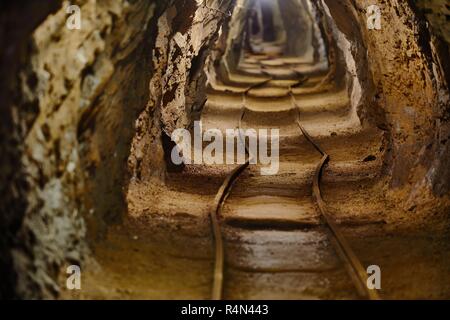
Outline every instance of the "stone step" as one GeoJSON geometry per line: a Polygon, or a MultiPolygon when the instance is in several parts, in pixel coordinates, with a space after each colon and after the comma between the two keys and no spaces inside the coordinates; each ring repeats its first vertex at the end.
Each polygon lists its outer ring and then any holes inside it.
{"type": "MultiPolygon", "coordinates": [[[[303,119],[325,112],[339,114],[347,113],[350,109],[350,102],[346,91],[342,90],[332,90],[326,93],[320,92],[321,88],[308,94],[296,95],[296,103],[299,107],[303,119]]],[[[265,112],[286,111],[294,108],[290,95],[276,96],[268,96],[266,97],[250,94],[245,98],[246,108],[251,112],[265,112]]],[[[218,91],[214,91],[209,94],[207,103],[204,110],[203,115],[207,115],[209,111],[216,111],[216,115],[220,115],[229,111],[242,108],[244,102],[242,94],[236,93],[232,94],[218,91]]],[[[261,88],[251,92],[263,92],[268,88],[261,88]]],[[[272,87],[275,90],[283,90],[287,93],[287,89],[272,87]]]]}
{"type": "Polygon", "coordinates": [[[308,198],[304,198],[303,201],[293,198],[264,195],[246,197],[238,196],[233,196],[228,199],[222,211],[222,216],[225,222],[235,226],[246,227],[269,227],[294,228],[317,225],[320,224],[319,216],[312,202],[308,198]]]}
{"type": "Polygon", "coordinates": [[[352,282],[344,269],[332,271],[320,272],[296,272],[274,273],[266,273],[248,272],[232,269],[227,269],[224,291],[224,295],[226,299],[235,300],[262,300],[266,299],[277,300],[317,300],[322,299],[326,300],[330,299],[335,300],[347,300],[360,299],[352,282]]]}
{"type": "Polygon", "coordinates": [[[332,270],[341,267],[341,262],[335,252],[329,240],[330,235],[324,226],[311,229],[295,230],[258,230],[236,229],[229,230],[224,233],[224,238],[227,266],[235,269],[248,271],[273,273],[286,272],[305,272],[312,271],[316,272],[332,270]]]}

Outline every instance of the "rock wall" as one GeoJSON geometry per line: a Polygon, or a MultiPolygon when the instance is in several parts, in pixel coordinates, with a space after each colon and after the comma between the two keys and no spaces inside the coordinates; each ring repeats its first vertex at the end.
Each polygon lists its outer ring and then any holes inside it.
{"type": "Polygon", "coordinates": [[[2,33],[1,44],[10,40],[19,47],[15,55],[5,51],[16,68],[7,67],[5,86],[9,91],[2,92],[2,97],[12,96],[3,107],[10,117],[2,120],[2,136],[1,145],[9,148],[7,156],[1,163],[2,210],[0,220],[4,234],[0,238],[2,277],[2,295],[9,297],[48,298],[57,296],[61,284],[56,280],[69,264],[81,264],[89,256],[89,244],[102,238],[109,224],[119,222],[126,211],[125,194],[129,178],[127,163],[140,156],[139,150],[150,157],[149,163],[156,163],[157,171],[164,171],[164,163],[158,163],[161,153],[150,151],[146,142],[157,150],[164,149],[160,133],[170,134],[174,128],[189,126],[205,99],[203,91],[205,79],[203,64],[231,2],[210,0],[203,3],[193,0],[152,1],[142,0],[79,0],[68,2],[42,2],[34,18],[36,6],[2,5],[2,14],[15,13],[34,17],[24,27],[14,25],[13,15],[5,24],[10,28],[18,27],[23,34],[15,34],[9,39],[2,33]],[[79,5],[81,16],[81,28],[72,30],[65,25],[74,12],[67,12],[68,5],[79,5]]]}
{"type": "MultiPolygon", "coordinates": [[[[324,0],[339,28],[356,47],[361,47],[366,52],[367,64],[358,63],[360,75],[364,73],[361,67],[368,66],[365,78],[362,82],[363,90],[373,91],[371,99],[367,99],[368,107],[374,115],[378,115],[378,125],[386,130],[390,140],[390,157],[387,161],[388,173],[391,177],[391,193],[405,210],[440,211],[439,197],[450,191],[448,182],[450,177],[447,172],[449,165],[448,149],[449,125],[448,120],[449,102],[448,89],[443,69],[439,67],[446,58],[444,54],[434,49],[436,40],[421,17],[407,1],[392,1],[380,3],[368,0],[350,1],[341,0],[337,1],[324,0]],[[368,30],[367,23],[366,8],[373,4],[379,4],[382,16],[382,30],[368,30]]],[[[357,61],[361,61],[362,50],[354,50],[357,61]]]]}
{"type": "Polygon", "coordinates": [[[2,156],[0,158],[0,299],[18,297],[15,289],[16,279],[10,247],[15,243],[15,235],[21,224],[26,206],[26,197],[27,187],[21,159],[24,149],[22,142],[27,129],[27,119],[35,118],[35,112],[17,104],[18,96],[17,92],[18,82],[17,73],[20,67],[26,60],[28,49],[28,39],[33,30],[51,13],[59,9],[60,1],[44,0],[38,2],[31,0],[23,0],[20,6],[5,1],[0,4],[0,58],[0,102],[0,110],[2,115],[0,119],[0,148],[2,156]],[[24,15],[23,12],[33,12],[33,15],[24,15]]]}
{"type": "Polygon", "coordinates": [[[313,41],[314,22],[312,19],[312,13],[310,12],[306,1],[292,0],[285,0],[283,1],[278,1],[282,17],[282,21],[284,25],[287,35],[287,39],[292,39],[286,42],[286,48],[285,52],[287,55],[308,57],[309,53],[311,60],[313,60],[313,52],[305,52],[312,47],[310,45],[313,41]]]}
{"type": "MultiPolygon", "coordinates": [[[[55,13],[50,15],[34,29],[30,28],[26,38],[26,50],[22,51],[20,72],[10,74],[15,79],[14,100],[7,106],[18,120],[14,125],[19,128],[21,147],[14,166],[23,170],[15,180],[23,182],[15,192],[22,196],[21,206],[10,207],[2,215],[14,215],[16,219],[9,235],[12,240],[6,251],[12,256],[13,271],[7,274],[10,279],[8,295],[30,298],[53,297],[58,294],[59,284],[55,280],[68,264],[80,264],[87,253],[86,237],[94,239],[100,235],[106,223],[116,219],[124,212],[123,188],[125,184],[126,162],[132,137],[134,122],[148,100],[148,83],[150,78],[151,32],[152,18],[167,5],[162,1],[107,1],[82,0],[71,2],[81,8],[81,30],[71,30],[66,27],[68,2],[57,4],[55,13]]],[[[32,7],[22,8],[21,13],[25,16],[33,16],[32,7]]]]}
{"type": "Polygon", "coordinates": [[[137,133],[134,139],[129,164],[133,177],[139,179],[146,179],[157,178],[163,181],[166,168],[164,160],[164,152],[170,152],[170,135],[176,128],[188,128],[199,115],[206,100],[205,88],[206,76],[203,68],[210,51],[218,37],[220,28],[229,11],[232,1],[207,1],[203,3],[193,0],[176,2],[166,10],[157,22],[157,36],[153,56],[153,74],[150,84],[150,100],[145,111],[139,117],[136,128],[137,133]]]}
{"type": "Polygon", "coordinates": [[[418,0],[414,2],[432,26],[435,33],[445,41],[450,44],[450,24],[447,22],[450,18],[450,3],[446,0],[418,0]]]}
{"type": "MultiPolygon", "coordinates": [[[[69,2],[58,2],[51,6],[42,4],[42,14],[19,35],[9,36],[13,44],[22,41],[20,55],[11,57],[11,61],[17,64],[16,70],[10,72],[11,80],[3,96],[14,95],[5,106],[10,118],[4,118],[7,141],[0,141],[9,148],[8,157],[2,160],[1,187],[6,189],[2,199],[1,221],[7,237],[1,237],[2,268],[9,280],[2,283],[4,295],[30,298],[53,297],[58,294],[60,284],[55,279],[69,264],[82,264],[84,258],[89,256],[89,243],[100,239],[110,223],[120,222],[126,208],[125,197],[128,181],[128,160],[132,165],[144,160],[140,156],[145,153],[152,170],[164,172],[164,163],[159,163],[163,147],[162,132],[168,135],[177,127],[188,127],[203,105],[205,76],[203,65],[231,1],[223,1],[220,8],[217,1],[154,1],[80,0],[69,3],[80,7],[81,28],[72,30],[66,27],[69,2]],[[148,144],[160,152],[153,152],[148,144]]],[[[15,6],[5,8],[5,14],[15,12],[31,16],[35,7],[30,4],[28,9],[15,6]]],[[[15,28],[13,19],[4,27],[15,28]]],[[[142,168],[134,166],[134,173],[142,168]]],[[[2,44],[6,41],[2,32],[2,44]]]]}
{"type": "MultiPolygon", "coordinates": [[[[0,144],[2,152],[0,163],[0,293],[2,297],[50,298],[57,296],[60,284],[55,280],[68,264],[80,264],[89,254],[89,243],[101,238],[108,224],[120,221],[126,209],[124,195],[128,181],[127,161],[134,178],[146,179],[152,177],[164,178],[165,168],[164,154],[170,147],[169,135],[175,128],[188,128],[203,108],[205,77],[203,66],[233,1],[157,0],[76,0],[71,3],[81,7],[82,30],[69,30],[66,26],[68,2],[24,0],[21,4],[1,3],[1,93],[0,144]]],[[[444,210],[448,204],[442,199],[450,190],[450,126],[448,40],[448,7],[441,1],[417,1],[417,9],[412,1],[322,0],[346,44],[344,55],[352,54],[355,68],[352,72],[361,85],[359,112],[362,119],[383,128],[390,140],[390,156],[386,161],[386,173],[391,176],[390,193],[405,210],[425,212],[444,210]],[[366,7],[378,3],[382,12],[382,30],[367,30],[366,7]],[[432,31],[427,28],[426,20],[430,22],[432,31]]],[[[225,30],[242,30],[243,24],[232,24],[225,30]]],[[[237,8],[236,20],[245,16],[247,11],[237,8]]],[[[224,51],[225,37],[217,49],[224,51]]]]}

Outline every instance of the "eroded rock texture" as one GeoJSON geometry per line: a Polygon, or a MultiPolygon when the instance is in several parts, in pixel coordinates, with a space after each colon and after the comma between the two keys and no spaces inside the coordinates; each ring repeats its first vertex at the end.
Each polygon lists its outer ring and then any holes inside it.
{"type": "Polygon", "coordinates": [[[170,140],[170,136],[174,129],[189,127],[202,110],[206,99],[205,88],[206,77],[203,66],[212,46],[217,38],[220,27],[227,15],[231,1],[208,1],[200,4],[193,0],[188,1],[179,1],[170,6],[158,20],[155,47],[153,51],[153,74],[150,83],[150,100],[145,111],[139,117],[136,128],[137,134],[134,140],[130,160],[130,167],[135,178],[146,179],[153,177],[164,178],[165,165],[164,158],[164,152],[161,140],[170,140]]]}
{"type": "Polygon", "coordinates": [[[141,44],[149,36],[149,23],[155,12],[156,4],[145,1],[130,3],[126,1],[78,1],[82,15],[82,30],[70,30],[64,26],[67,20],[66,3],[54,15],[50,15],[33,33],[30,41],[29,62],[18,75],[20,84],[19,104],[34,112],[28,119],[21,162],[24,168],[28,188],[23,222],[15,237],[20,246],[13,249],[15,267],[18,277],[18,291],[20,295],[34,297],[55,295],[59,285],[53,281],[60,269],[70,262],[79,262],[83,256],[87,220],[93,237],[98,235],[96,228],[121,214],[123,181],[130,140],[133,134],[132,123],[148,99],[147,85],[150,72],[148,65],[149,49],[141,44]],[[135,65],[136,59],[145,65],[135,65]]]}
{"type": "MultiPolygon", "coordinates": [[[[437,208],[435,195],[440,196],[448,191],[448,175],[444,174],[448,157],[443,156],[447,149],[448,131],[448,120],[443,115],[448,113],[449,97],[444,72],[439,66],[443,60],[444,55],[435,51],[434,38],[409,3],[402,1],[387,2],[380,4],[382,15],[382,31],[370,30],[367,26],[366,8],[373,3],[369,1],[357,1],[354,5],[347,1],[325,1],[338,27],[355,46],[354,52],[358,55],[360,44],[367,49],[368,81],[363,81],[363,90],[370,89],[373,80],[373,101],[367,102],[385,115],[385,124],[379,123],[389,133],[391,144],[391,158],[387,160],[388,172],[392,177],[391,186],[396,192],[396,196],[403,198],[403,208],[413,210],[420,206],[437,208]]],[[[359,69],[367,64],[357,63],[359,69]]],[[[362,60],[357,58],[357,62],[362,60]]]]}
{"type": "MultiPolygon", "coordinates": [[[[11,281],[4,285],[4,295],[36,298],[56,296],[59,285],[55,280],[68,264],[81,262],[88,251],[85,239],[92,241],[101,237],[108,223],[119,221],[126,209],[124,198],[127,178],[127,163],[136,123],[138,133],[133,147],[134,163],[145,161],[139,155],[139,149],[158,160],[158,153],[149,153],[149,145],[155,144],[157,150],[161,150],[161,130],[169,134],[175,127],[188,127],[195,112],[201,109],[204,98],[199,92],[204,86],[205,77],[202,68],[209,47],[215,38],[230,1],[222,1],[222,7],[218,8],[218,1],[207,1],[203,4],[196,1],[107,1],[82,0],[71,3],[81,7],[82,25],[81,30],[69,30],[66,26],[68,2],[53,4],[53,15],[43,2],[36,21],[30,21],[25,33],[11,38],[13,42],[21,41],[23,60],[11,59],[15,63],[23,62],[20,68],[7,70],[17,86],[10,85],[16,96],[7,106],[12,118],[4,122],[17,136],[4,132],[10,139],[1,143],[12,146],[2,174],[2,190],[13,196],[2,208],[2,217],[7,223],[5,227],[10,235],[0,249],[5,252],[3,266],[8,269],[11,281]],[[11,180],[17,185],[8,185],[11,180]]],[[[31,14],[35,6],[21,9],[31,14]]],[[[10,13],[19,10],[12,5],[10,13]]]]}
{"type": "Polygon", "coordinates": [[[138,1],[132,4],[127,1],[78,1],[82,14],[82,30],[70,30],[64,27],[67,19],[66,5],[49,17],[34,31],[30,40],[31,51],[28,64],[24,65],[19,75],[21,83],[20,105],[28,106],[34,111],[33,118],[29,119],[22,160],[29,189],[24,219],[15,240],[22,245],[13,249],[15,267],[18,277],[18,291],[20,295],[34,297],[55,295],[58,291],[58,285],[54,280],[61,267],[81,260],[85,249],[86,220],[95,229],[103,221],[120,215],[125,161],[128,153],[128,145],[133,133],[131,124],[148,97],[147,83],[149,76],[147,60],[149,52],[142,44],[148,33],[149,23],[155,12],[155,4],[144,1],[138,1]],[[144,65],[135,65],[134,60],[138,60],[144,65]]]}
{"type": "Polygon", "coordinates": [[[2,2],[0,6],[0,45],[2,49],[0,53],[0,69],[2,76],[0,80],[0,98],[2,102],[0,108],[2,115],[0,119],[0,148],[2,156],[0,158],[0,270],[1,277],[0,286],[0,298],[18,297],[14,288],[16,280],[10,248],[16,243],[15,234],[20,227],[27,201],[26,197],[27,187],[24,175],[24,170],[21,164],[21,157],[24,149],[22,142],[27,130],[27,119],[35,117],[36,111],[27,109],[25,105],[20,107],[17,102],[18,96],[17,90],[18,82],[16,75],[21,64],[26,63],[28,48],[27,44],[30,35],[37,26],[52,12],[58,9],[59,1],[49,1],[45,0],[38,3],[34,1],[23,1],[20,7],[14,5],[10,3],[2,2]],[[23,15],[24,10],[35,13],[32,17],[23,15]]]}

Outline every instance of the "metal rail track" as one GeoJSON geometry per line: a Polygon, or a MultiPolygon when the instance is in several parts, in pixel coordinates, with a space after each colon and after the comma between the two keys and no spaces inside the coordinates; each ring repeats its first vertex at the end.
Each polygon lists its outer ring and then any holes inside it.
{"type": "Polygon", "coordinates": [[[314,140],[300,122],[300,109],[296,101],[295,96],[290,89],[290,94],[292,101],[292,105],[298,110],[296,122],[303,135],[307,140],[322,155],[321,159],[317,165],[314,177],[312,190],[314,199],[321,213],[323,220],[331,232],[332,236],[331,241],[337,253],[343,261],[351,279],[352,279],[357,290],[361,297],[371,300],[380,300],[380,297],[376,291],[370,290],[367,286],[367,274],[361,262],[356,255],[349,244],[332,216],[328,212],[321,193],[321,179],[324,168],[331,158],[318,143],[314,141],[314,140]]]}
{"type": "MultiPolygon", "coordinates": [[[[215,243],[215,256],[214,277],[212,295],[212,300],[221,300],[223,291],[224,249],[223,238],[218,218],[225,202],[232,190],[233,185],[242,173],[249,165],[251,157],[248,157],[245,163],[235,168],[232,172],[228,174],[218,191],[214,200],[212,210],[210,211],[210,215],[215,243]]],[[[245,114],[245,108],[243,108],[239,122],[241,122],[245,114]]],[[[239,130],[241,127],[239,124],[239,130]]]]}
{"type": "MultiPolygon", "coordinates": [[[[367,286],[367,274],[362,264],[348,243],[334,219],[328,212],[321,193],[321,179],[324,168],[331,158],[322,148],[310,135],[302,125],[300,121],[300,109],[297,103],[291,87],[289,87],[289,92],[292,102],[292,106],[298,110],[296,122],[303,135],[314,147],[322,156],[322,157],[316,168],[312,186],[313,196],[316,203],[319,209],[324,222],[331,232],[331,242],[337,253],[345,264],[345,267],[355,286],[360,296],[365,299],[374,300],[381,300],[378,294],[375,290],[370,290],[367,286]]],[[[241,135],[241,124],[246,112],[246,97],[249,91],[254,88],[259,87],[271,81],[270,79],[249,87],[242,95],[243,102],[241,115],[239,121],[239,134],[241,142],[245,144],[245,149],[248,155],[246,162],[238,167],[228,174],[218,191],[215,197],[212,208],[210,211],[210,217],[214,239],[215,253],[215,259],[212,294],[212,300],[221,300],[223,296],[224,266],[225,261],[224,244],[223,237],[219,222],[219,216],[224,204],[229,196],[236,181],[249,165],[252,157],[241,135]]]]}
{"type": "Polygon", "coordinates": [[[246,108],[246,96],[251,89],[261,86],[271,81],[273,79],[269,79],[248,87],[242,94],[242,105],[241,114],[238,125],[240,142],[244,144],[247,155],[248,155],[245,163],[239,166],[229,173],[220,187],[215,197],[212,208],[210,211],[210,217],[214,239],[215,253],[215,260],[213,280],[212,300],[221,300],[223,293],[224,264],[225,260],[223,237],[219,222],[220,213],[226,200],[230,194],[235,183],[244,170],[248,167],[253,156],[250,154],[245,141],[242,137],[242,121],[245,116],[246,108]]]}

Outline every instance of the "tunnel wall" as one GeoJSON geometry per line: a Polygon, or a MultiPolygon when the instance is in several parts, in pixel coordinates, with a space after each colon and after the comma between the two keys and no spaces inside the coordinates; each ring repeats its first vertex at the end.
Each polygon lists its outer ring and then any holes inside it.
{"type": "Polygon", "coordinates": [[[337,26],[327,6],[322,6],[320,7],[323,11],[326,18],[326,25],[332,35],[332,41],[330,41],[329,46],[333,48],[333,61],[331,62],[335,67],[330,69],[329,73],[338,88],[344,85],[347,89],[351,104],[351,109],[348,116],[348,120],[353,126],[357,127],[361,125],[360,115],[357,111],[363,108],[362,104],[364,103],[363,96],[363,91],[361,87],[361,83],[357,75],[356,66],[357,65],[352,50],[352,45],[345,35],[337,26]],[[342,79],[340,84],[338,79],[342,79]]]}
{"type": "Polygon", "coordinates": [[[312,13],[308,12],[308,7],[305,1],[299,0],[283,0],[278,2],[282,17],[282,21],[284,24],[287,35],[287,39],[291,39],[286,42],[285,54],[292,56],[310,56],[311,60],[313,60],[313,52],[306,52],[312,48],[310,45],[313,41],[314,22],[311,16],[312,13]]]}
{"type": "MultiPolygon", "coordinates": [[[[237,0],[236,5],[233,10],[233,12],[228,24],[222,30],[220,37],[220,43],[210,56],[209,63],[207,66],[208,81],[212,83],[217,80],[216,69],[215,63],[220,64],[220,71],[225,72],[223,73],[234,71],[241,57],[241,46],[244,40],[245,30],[246,25],[243,21],[250,15],[249,8],[250,6],[255,4],[254,0],[247,3],[243,0],[237,0]]],[[[262,36],[262,27],[261,29],[261,38],[262,36]]]]}
{"type": "Polygon", "coordinates": [[[57,295],[59,285],[55,280],[60,270],[69,264],[80,263],[88,250],[84,240],[89,226],[92,238],[98,237],[99,225],[121,214],[123,206],[122,193],[124,169],[133,131],[133,121],[148,99],[149,68],[145,64],[149,51],[141,45],[149,29],[149,23],[156,10],[156,4],[145,1],[100,1],[86,0],[75,3],[81,7],[82,26],[80,30],[70,30],[64,26],[69,16],[66,12],[67,2],[44,21],[30,34],[22,65],[17,75],[16,96],[11,108],[17,108],[18,126],[22,127],[20,162],[14,164],[24,170],[21,177],[25,182],[21,191],[24,203],[22,208],[15,208],[14,214],[22,216],[11,236],[15,239],[11,249],[16,277],[14,292],[19,296],[28,298],[51,297],[57,295]],[[135,59],[143,61],[144,65],[136,66],[135,59]]]}
{"type": "MultiPolygon", "coordinates": [[[[203,64],[207,54],[207,48],[215,38],[221,22],[226,15],[210,8],[217,7],[217,0],[206,1],[208,9],[194,1],[153,1],[110,1],[81,0],[71,2],[81,8],[81,30],[70,30],[64,26],[70,14],[66,12],[68,2],[41,3],[42,12],[31,4],[27,7],[16,5],[6,8],[11,12],[40,17],[33,25],[31,20],[23,35],[0,41],[22,42],[20,54],[10,58],[18,67],[6,69],[12,81],[8,85],[9,92],[1,93],[13,96],[3,108],[11,115],[9,120],[2,120],[2,132],[10,139],[0,141],[8,149],[9,158],[2,160],[2,188],[10,188],[0,195],[2,201],[1,222],[5,233],[0,236],[1,242],[2,294],[6,297],[35,298],[57,297],[61,283],[57,280],[70,264],[82,264],[90,255],[90,244],[102,238],[109,224],[119,222],[126,211],[125,194],[129,177],[128,165],[130,152],[136,152],[135,145],[131,146],[137,130],[141,133],[151,126],[142,119],[146,116],[151,124],[155,124],[151,132],[164,130],[168,133],[176,127],[188,126],[195,110],[201,109],[202,96],[197,94],[204,84],[203,64]]],[[[154,133],[151,137],[160,150],[161,142],[154,133]]],[[[160,154],[150,153],[156,160],[160,154]]],[[[225,0],[224,8],[231,3],[225,0]]]]}
{"type": "Polygon", "coordinates": [[[445,53],[436,51],[435,46],[436,39],[426,26],[425,21],[408,1],[390,1],[379,4],[382,14],[382,30],[368,30],[367,24],[366,8],[375,1],[338,1],[324,0],[338,27],[354,45],[353,51],[358,68],[358,75],[364,76],[361,80],[363,90],[367,90],[365,121],[373,122],[386,131],[390,141],[389,157],[386,161],[387,174],[390,178],[390,193],[404,210],[425,212],[440,211],[449,204],[440,196],[448,193],[449,189],[448,125],[448,108],[449,104],[448,89],[443,69],[439,67],[445,59],[445,53]],[[366,58],[361,54],[366,50],[366,58]],[[367,72],[363,69],[367,65],[367,72]]]}
{"type": "Polygon", "coordinates": [[[161,140],[170,140],[170,136],[175,129],[182,128],[188,128],[199,115],[206,100],[205,86],[206,80],[206,75],[203,67],[213,45],[218,38],[219,30],[228,13],[232,1],[208,1],[206,7],[193,0],[175,2],[159,19],[157,23],[157,36],[153,56],[153,73],[150,83],[150,99],[144,112],[138,118],[136,128],[137,133],[134,138],[129,163],[130,170],[134,179],[146,180],[156,178],[163,182],[166,166],[164,159],[164,152],[171,152],[166,145],[161,144],[161,140]]]}
{"type": "Polygon", "coordinates": [[[18,81],[17,72],[26,59],[28,50],[28,40],[31,33],[49,14],[59,9],[60,1],[46,0],[38,2],[30,0],[22,2],[20,7],[8,2],[1,2],[0,7],[0,62],[0,71],[2,75],[0,79],[0,108],[2,116],[0,118],[0,147],[2,155],[0,159],[0,299],[11,298],[18,298],[15,288],[17,279],[14,270],[11,248],[15,242],[15,235],[21,224],[26,206],[26,196],[27,188],[24,170],[21,164],[21,157],[24,151],[22,141],[27,129],[26,121],[28,110],[19,107],[16,102],[18,81]],[[23,12],[33,12],[33,15],[24,15],[23,12]]]}

